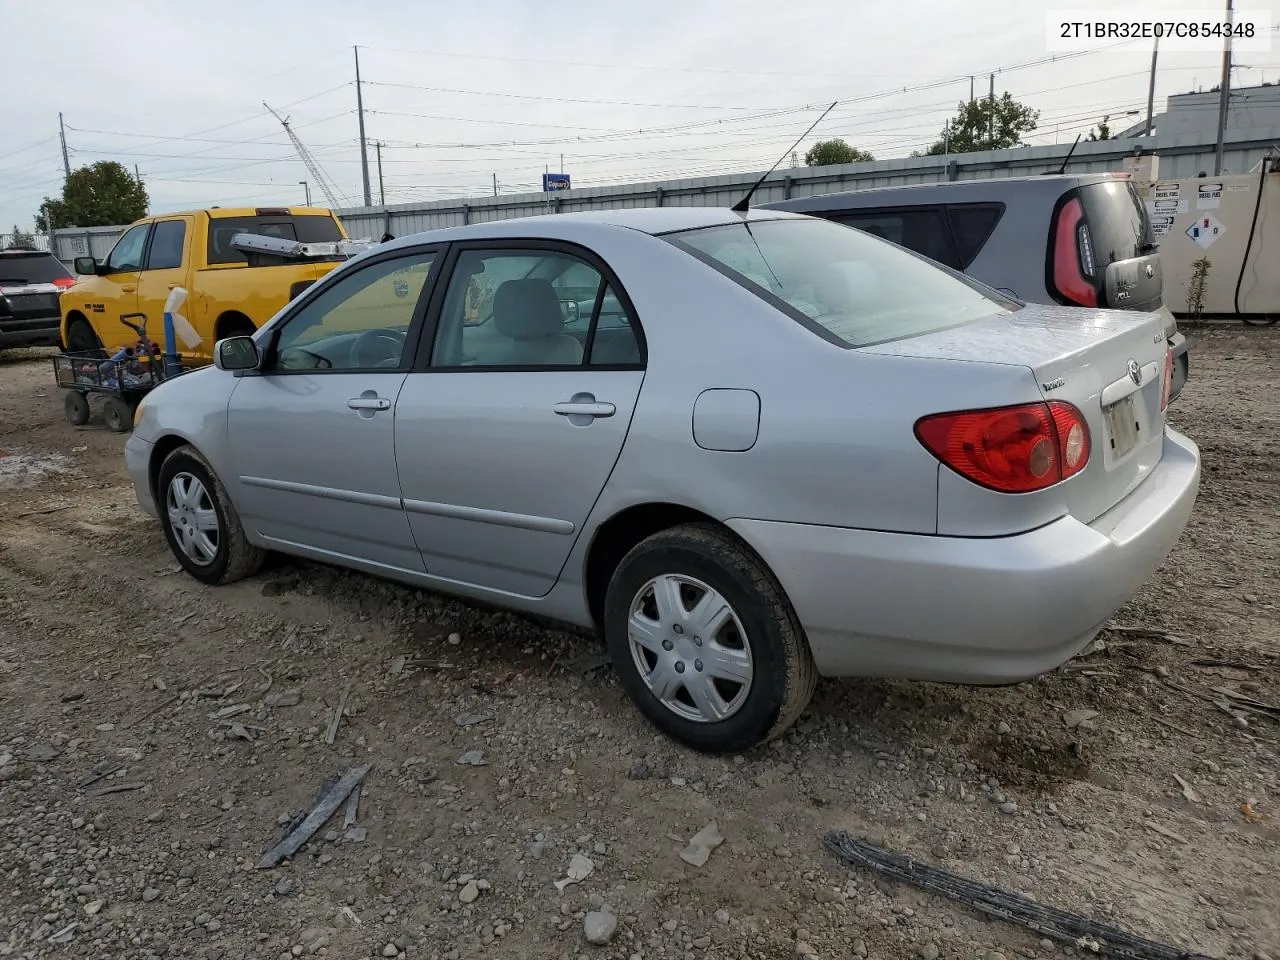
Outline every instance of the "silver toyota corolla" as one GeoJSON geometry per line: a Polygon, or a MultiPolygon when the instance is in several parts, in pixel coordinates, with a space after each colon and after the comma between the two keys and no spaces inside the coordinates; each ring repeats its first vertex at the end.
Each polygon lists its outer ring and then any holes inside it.
{"type": "Polygon", "coordinates": [[[806,707],[817,676],[872,676],[989,684],[1016,682],[1054,668],[1078,653],[1162,562],[1185,526],[1199,487],[1197,446],[1164,424],[1172,366],[1159,320],[1127,313],[1019,304],[872,236],[821,220],[778,212],[667,208],[537,217],[436,231],[392,241],[353,259],[305,292],[255,334],[217,343],[215,365],[162,384],[141,407],[125,456],[143,510],[158,517],[178,561],[199,581],[217,585],[252,575],[272,549],[598,629],[638,707],[668,735],[703,750],[738,750],[780,734],[806,707]]]}

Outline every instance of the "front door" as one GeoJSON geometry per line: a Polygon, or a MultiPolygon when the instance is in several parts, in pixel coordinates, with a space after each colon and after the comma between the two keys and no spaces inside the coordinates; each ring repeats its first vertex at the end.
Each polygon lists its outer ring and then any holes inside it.
{"type": "Polygon", "coordinates": [[[619,288],[604,277],[601,266],[553,244],[526,248],[505,245],[464,249],[458,254],[443,301],[429,357],[406,379],[396,410],[396,455],[406,511],[429,575],[529,597],[543,596],[552,588],[621,452],[644,375],[642,341],[619,288]],[[603,319],[605,302],[614,305],[603,319]]]}
{"type": "Polygon", "coordinates": [[[415,250],[377,258],[306,295],[273,335],[258,338],[267,353],[261,373],[241,377],[230,399],[228,429],[237,484],[236,500],[244,523],[283,548],[301,548],[321,557],[373,567],[421,572],[423,564],[402,505],[394,450],[394,411],[411,358],[435,252],[415,250]]]}
{"type": "MultiPolygon", "coordinates": [[[[163,318],[165,304],[172,290],[186,282],[185,264],[191,217],[181,217],[154,221],[142,272],[139,277],[138,312],[145,315],[149,339],[165,348],[163,318]]],[[[183,352],[181,342],[174,344],[175,350],[183,352]]],[[[178,311],[189,317],[189,309],[185,307],[178,311]]]]}
{"type": "Polygon", "coordinates": [[[96,311],[91,315],[97,333],[109,355],[114,354],[118,348],[136,343],[138,333],[121,321],[121,316],[136,323],[138,318],[130,316],[137,313],[139,278],[151,224],[145,223],[132,227],[122,235],[98,269],[99,273],[93,284],[93,290],[101,295],[93,300],[104,307],[102,314],[96,311]]]}

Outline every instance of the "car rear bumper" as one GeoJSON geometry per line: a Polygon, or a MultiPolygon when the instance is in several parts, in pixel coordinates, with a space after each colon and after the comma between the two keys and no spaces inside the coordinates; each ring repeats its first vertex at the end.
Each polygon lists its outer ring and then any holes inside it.
{"type": "Polygon", "coordinates": [[[144,513],[154,518],[158,518],[158,511],[151,486],[150,475],[150,465],[154,444],[140,438],[135,434],[131,434],[125,443],[124,454],[126,469],[133,483],[138,504],[144,513]]]}
{"type": "Polygon", "coordinates": [[[1023,535],[985,539],[911,535],[753,520],[733,520],[728,524],[761,554],[779,579],[804,626],[820,673],[827,676],[869,676],[994,685],[1022,681],[1055,668],[1079,653],[1164,560],[1185,527],[1199,490],[1199,451],[1192,441],[1168,428],[1161,463],[1137,489],[1090,525],[1067,516],[1023,535]]]}
{"type": "Polygon", "coordinates": [[[61,346],[60,319],[57,315],[48,318],[26,319],[12,319],[0,320],[0,349],[33,346],[61,346]]]}

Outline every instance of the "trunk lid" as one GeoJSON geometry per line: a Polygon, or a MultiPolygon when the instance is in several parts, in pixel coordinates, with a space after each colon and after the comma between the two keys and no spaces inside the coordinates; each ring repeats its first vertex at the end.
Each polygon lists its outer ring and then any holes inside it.
{"type": "MultiPolygon", "coordinates": [[[[1164,412],[1160,409],[1167,341],[1159,313],[1113,311],[1031,304],[1013,313],[994,315],[963,326],[861,349],[867,353],[973,362],[975,375],[981,377],[983,364],[1020,365],[1029,368],[1044,399],[1071,402],[1082,412],[1090,429],[1091,453],[1087,468],[1062,483],[1060,488],[1071,515],[1088,524],[1131,492],[1157,466],[1163,451],[1164,412]]],[[[946,412],[944,401],[937,412],[946,412]]]]}

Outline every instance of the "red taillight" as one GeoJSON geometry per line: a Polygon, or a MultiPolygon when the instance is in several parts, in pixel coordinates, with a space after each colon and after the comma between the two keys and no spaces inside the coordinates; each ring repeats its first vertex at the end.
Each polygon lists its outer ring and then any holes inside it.
{"type": "Polygon", "coordinates": [[[61,290],[68,289],[76,283],[76,277],[57,277],[51,282],[61,290]]]}
{"type": "Polygon", "coordinates": [[[1087,465],[1091,451],[1090,434],[1082,413],[1074,406],[1061,400],[1047,403],[933,415],[916,422],[915,435],[926,448],[944,464],[978,485],[1002,492],[1021,493],[1044,489],[1080,472],[1087,465]]]}
{"type": "Polygon", "coordinates": [[[1053,282],[1061,296],[1079,306],[1098,306],[1098,295],[1093,283],[1086,274],[1091,274],[1096,270],[1090,233],[1084,221],[1084,211],[1081,201],[1076,197],[1066,203],[1059,212],[1054,230],[1053,259],[1053,282]]]}
{"type": "Polygon", "coordinates": [[[1170,401],[1174,366],[1173,351],[1170,347],[1166,352],[1163,376],[1162,392],[1160,404],[1160,409],[1162,413],[1167,410],[1170,401]]]}

